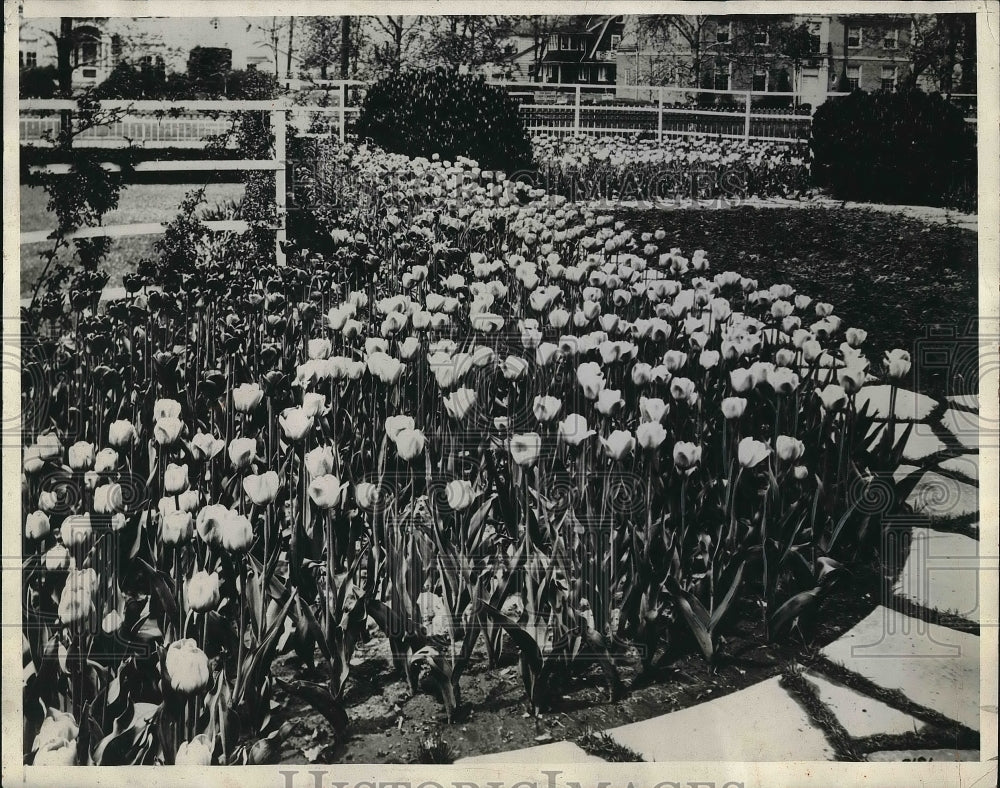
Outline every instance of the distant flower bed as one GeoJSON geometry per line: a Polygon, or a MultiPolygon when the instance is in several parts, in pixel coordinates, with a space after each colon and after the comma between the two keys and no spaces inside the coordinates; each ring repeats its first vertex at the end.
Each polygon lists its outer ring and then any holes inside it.
{"type": "Polygon", "coordinates": [[[805,147],[783,143],[745,141],[703,137],[666,137],[661,141],[631,137],[613,137],[540,135],[533,138],[533,147],[542,185],[552,192],[576,199],[638,200],[642,201],[688,199],[700,200],[721,198],[736,201],[743,197],[795,196],[809,187],[808,153],[805,147]]]}
{"type": "MultiPolygon", "coordinates": [[[[902,436],[858,406],[857,394],[874,377],[895,385],[910,368],[903,350],[871,365],[863,352],[866,333],[787,284],[765,285],[727,269],[712,274],[712,248],[681,250],[662,230],[637,235],[608,215],[481,169],[469,160],[430,161],[365,148],[341,151],[363,191],[381,202],[338,206],[329,255],[290,248],[288,266],[184,234],[185,221],[170,229],[174,278],[151,290],[148,266],[125,282],[132,295],[97,314],[87,298],[46,302],[44,315],[27,315],[24,386],[23,537],[26,743],[34,764],[267,763],[287,731],[273,707],[275,654],[292,651],[320,667],[311,680],[280,685],[316,706],[338,731],[348,727],[356,645],[377,623],[412,688],[433,687],[450,717],[460,703],[462,670],[475,659],[495,666],[503,633],[520,651],[525,698],[533,711],[554,705],[558,673],[601,667],[614,697],[624,691],[615,663],[635,644],[650,663],[684,631],[709,662],[723,649],[728,615],[739,601],[757,605],[761,640],[783,638],[824,599],[845,562],[864,556],[877,540],[902,436]]],[[[670,150],[685,161],[733,162],[737,149],[692,142],[670,150]]]]}

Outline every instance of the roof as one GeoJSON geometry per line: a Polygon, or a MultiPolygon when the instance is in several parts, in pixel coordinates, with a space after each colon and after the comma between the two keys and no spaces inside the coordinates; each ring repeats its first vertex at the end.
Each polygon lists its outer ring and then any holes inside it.
{"type": "Polygon", "coordinates": [[[590,33],[598,30],[615,20],[621,18],[620,15],[604,16],[587,16],[580,15],[570,17],[564,22],[553,27],[551,32],[556,33],[590,33]]]}

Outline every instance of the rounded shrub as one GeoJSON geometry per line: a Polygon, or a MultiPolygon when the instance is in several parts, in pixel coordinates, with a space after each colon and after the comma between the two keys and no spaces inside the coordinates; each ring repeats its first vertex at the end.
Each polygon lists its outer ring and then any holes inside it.
{"type": "Polygon", "coordinates": [[[386,77],[369,88],[362,107],[356,129],[358,138],[370,140],[387,151],[431,158],[435,153],[447,160],[459,156],[473,158],[485,169],[500,169],[510,172],[531,166],[532,157],[530,141],[515,104],[502,88],[487,84],[482,77],[436,69],[403,72],[386,77]]]}
{"type": "Polygon", "coordinates": [[[854,92],[847,96],[827,99],[813,115],[811,139],[813,175],[817,185],[827,188],[835,198],[890,203],[938,205],[966,204],[975,200],[976,146],[974,132],[965,121],[962,111],[939,95],[912,90],[903,92],[854,92]]]}

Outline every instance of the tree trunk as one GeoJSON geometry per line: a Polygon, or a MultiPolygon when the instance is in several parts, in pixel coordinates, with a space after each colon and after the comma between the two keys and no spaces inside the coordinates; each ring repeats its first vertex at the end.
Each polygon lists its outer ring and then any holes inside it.
{"type": "MultiPolygon", "coordinates": [[[[60,34],[56,40],[59,93],[61,97],[67,99],[72,97],[72,78],[73,68],[71,60],[73,49],[73,17],[61,17],[60,22],[60,34]]],[[[72,114],[68,111],[61,111],[60,116],[60,126],[62,131],[67,138],[72,124],[72,114]]]]}
{"type": "Polygon", "coordinates": [[[962,25],[963,33],[962,42],[961,71],[959,92],[969,94],[977,93],[977,59],[976,22],[975,15],[964,19],[962,25]]]}
{"type": "Polygon", "coordinates": [[[341,16],[341,36],[340,59],[340,79],[345,80],[349,79],[350,61],[350,49],[351,21],[350,16],[341,16]]]}
{"type": "Polygon", "coordinates": [[[291,16],[289,19],[288,47],[286,59],[286,77],[290,79],[292,78],[292,69],[294,37],[295,17],[291,16]]]}

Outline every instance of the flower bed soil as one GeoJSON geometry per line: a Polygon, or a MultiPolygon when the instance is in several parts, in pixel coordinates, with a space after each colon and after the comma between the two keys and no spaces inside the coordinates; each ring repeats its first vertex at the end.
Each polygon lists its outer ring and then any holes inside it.
{"type": "MultiPolygon", "coordinates": [[[[281,718],[294,721],[294,729],[284,743],[280,762],[291,764],[347,762],[354,763],[419,763],[422,742],[436,733],[456,758],[518,749],[549,741],[572,740],[591,730],[600,730],[646,719],[706,702],[780,674],[789,663],[802,661],[846,631],[875,608],[887,579],[871,568],[858,567],[822,605],[812,620],[801,622],[801,633],[774,644],[765,643],[758,607],[746,599],[734,613],[717,666],[709,666],[692,643],[677,642],[679,654],[642,677],[639,657],[632,648],[618,664],[627,692],[620,700],[610,703],[606,686],[598,668],[568,679],[552,710],[534,719],[528,714],[515,649],[507,645],[499,668],[489,669],[483,648],[477,648],[478,657],[463,675],[461,687],[463,705],[448,725],[440,701],[426,690],[412,695],[404,678],[393,669],[388,643],[374,627],[372,640],[357,650],[347,696],[351,721],[346,741],[337,742],[329,724],[306,703],[277,689],[281,718]]],[[[321,674],[304,666],[291,653],[274,661],[274,675],[287,681],[323,681],[321,674]]]]}

